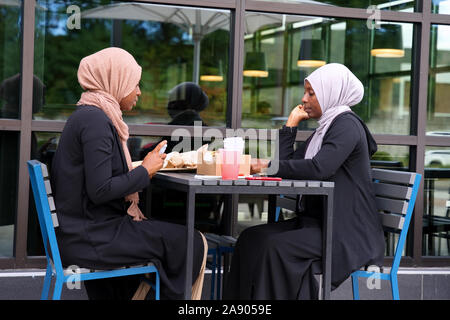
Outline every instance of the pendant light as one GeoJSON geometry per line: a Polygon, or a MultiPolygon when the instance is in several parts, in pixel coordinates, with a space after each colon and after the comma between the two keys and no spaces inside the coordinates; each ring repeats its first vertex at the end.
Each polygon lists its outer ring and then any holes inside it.
{"type": "Polygon", "coordinates": [[[261,77],[263,78],[268,77],[267,65],[266,64],[265,56],[263,52],[247,52],[246,55],[244,68],[243,75],[247,77],[261,77]]]}
{"type": "Polygon", "coordinates": [[[220,59],[216,64],[217,65],[209,64],[201,67],[202,70],[200,78],[201,81],[210,82],[219,82],[223,81],[223,77],[222,62],[220,59]]]}
{"type": "Polygon", "coordinates": [[[300,45],[300,50],[298,59],[297,66],[302,67],[318,67],[322,66],[326,64],[324,52],[324,45],[323,40],[317,39],[302,39],[300,45]]]}
{"type": "Polygon", "coordinates": [[[374,28],[373,45],[371,51],[371,55],[375,57],[394,58],[399,58],[404,56],[405,52],[403,48],[402,30],[401,25],[389,24],[385,24],[378,28],[374,28]]]}

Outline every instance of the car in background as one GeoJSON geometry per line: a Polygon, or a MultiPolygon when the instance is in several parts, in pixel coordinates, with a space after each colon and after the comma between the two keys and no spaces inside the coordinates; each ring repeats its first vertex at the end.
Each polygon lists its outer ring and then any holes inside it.
{"type": "Polygon", "coordinates": [[[425,152],[425,166],[432,167],[450,167],[450,150],[442,149],[438,149],[440,150],[430,150],[425,152]]]}
{"type": "Polygon", "coordinates": [[[442,131],[431,131],[426,133],[427,136],[441,136],[450,137],[450,132],[442,131]]]}

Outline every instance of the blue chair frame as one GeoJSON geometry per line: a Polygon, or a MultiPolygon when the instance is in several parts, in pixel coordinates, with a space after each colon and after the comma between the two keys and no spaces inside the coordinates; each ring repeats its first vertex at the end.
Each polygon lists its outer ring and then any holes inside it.
{"type": "Polygon", "coordinates": [[[211,285],[211,289],[210,300],[214,300],[214,295],[216,279],[217,262],[218,248],[216,247],[214,248],[209,248],[208,251],[208,256],[212,256],[212,260],[210,261],[207,260],[206,265],[207,268],[211,269],[212,273],[211,274],[211,282],[210,280],[211,285]]]}
{"type": "Polygon", "coordinates": [[[233,253],[234,249],[233,244],[227,239],[219,235],[209,234],[205,234],[209,244],[208,255],[212,256],[212,261],[207,261],[206,266],[212,270],[211,279],[211,292],[210,299],[214,300],[215,283],[217,282],[216,294],[215,296],[216,300],[221,300],[221,278],[222,256],[227,253],[233,253]]]}
{"type": "MultiPolygon", "coordinates": [[[[419,188],[422,175],[415,172],[414,182],[412,184],[412,190],[405,216],[403,224],[395,250],[392,266],[389,273],[384,273],[380,272],[359,270],[355,271],[351,274],[352,281],[353,297],[354,300],[360,300],[359,291],[359,282],[358,278],[360,277],[384,280],[390,281],[391,287],[391,291],[393,300],[400,300],[397,274],[402,256],[402,252],[404,248],[410,223],[414,208],[415,202],[419,188]]],[[[375,180],[374,183],[378,183],[381,181],[375,180]]]]}
{"type": "Polygon", "coordinates": [[[153,264],[149,264],[142,266],[134,266],[126,267],[110,270],[90,270],[82,268],[68,269],[64,270],[62,264],[56,237],[55,229],[58,225],[50,184],[46,165],[36,160],[30,160],[27,163],[34,197],[47,260],[47,265],[45,278],[41,296],[41,300],[46,300],[49,294],[52,277],[56,278],[53,294],[53,300],[60,300],[62,289],[64,283],[69,283],[78,282],[96,279],[100,279],[133,275],[155,273],[155,282],[150,285],[155,291],[156,300],[160,300],[160,278],[158,270],[153,264]]]}

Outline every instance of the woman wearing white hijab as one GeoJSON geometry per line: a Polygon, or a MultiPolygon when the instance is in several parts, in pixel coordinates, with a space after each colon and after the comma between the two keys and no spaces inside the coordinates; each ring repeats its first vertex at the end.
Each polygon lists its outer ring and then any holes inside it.
{"type": "MultiPolygon", "coordinates": [[[[352,272],[366,265],[382,265],[384,254],[384,236],[382,226],[377,213],[371,182],[370,157],[378,148],[365,123],[349,108],[362,100],[364,93],[363,84],[344,65],[332,63],[318,69],[305,79],[305,93],[302,99],[303,105],[296,106],[291,113],[285,126],[280,130],[279,155],[279,169],[276,175],[283,178],[333,181],[335,185],[333,219],[332,285],[333,289],[343,282],[352,272]],[[294,151],[295,139],[299,122],[311,118],[318,119],[319,126],[308,140],[294,151]]],[[[272,224],[265,224],[246,229],[239,237],[233,257],[230,274],[227,278],[224,297],[228,299],[317,299],[318,286],[313,274],[320,273],[322,250],[321,220],[323,209],[323,202],[321,196],[303,196],[296,218],[272,224]]],[[[253,173],[264,167],[268,166],[268,161],[257,161],[252,167],[253,173]]]]}

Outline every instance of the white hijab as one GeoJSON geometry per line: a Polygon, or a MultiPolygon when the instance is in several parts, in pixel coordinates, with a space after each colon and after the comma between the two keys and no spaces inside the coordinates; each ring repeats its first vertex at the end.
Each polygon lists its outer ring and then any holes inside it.
{"type": "Polygon", "coordinates": [[[360,80],[344,65],[336,63],[330,63],[319,68],[304,80],[308,80],[316,95],[323,114],[318,120],[319,125],[309,144],[305,154],[305,159],[312,159],[318,152],[322,145],[323,138],[334,118],[344,112],[351,111],[350,107],[356,105],[362,100],[364,93],[364,87],[360,80]]]}

